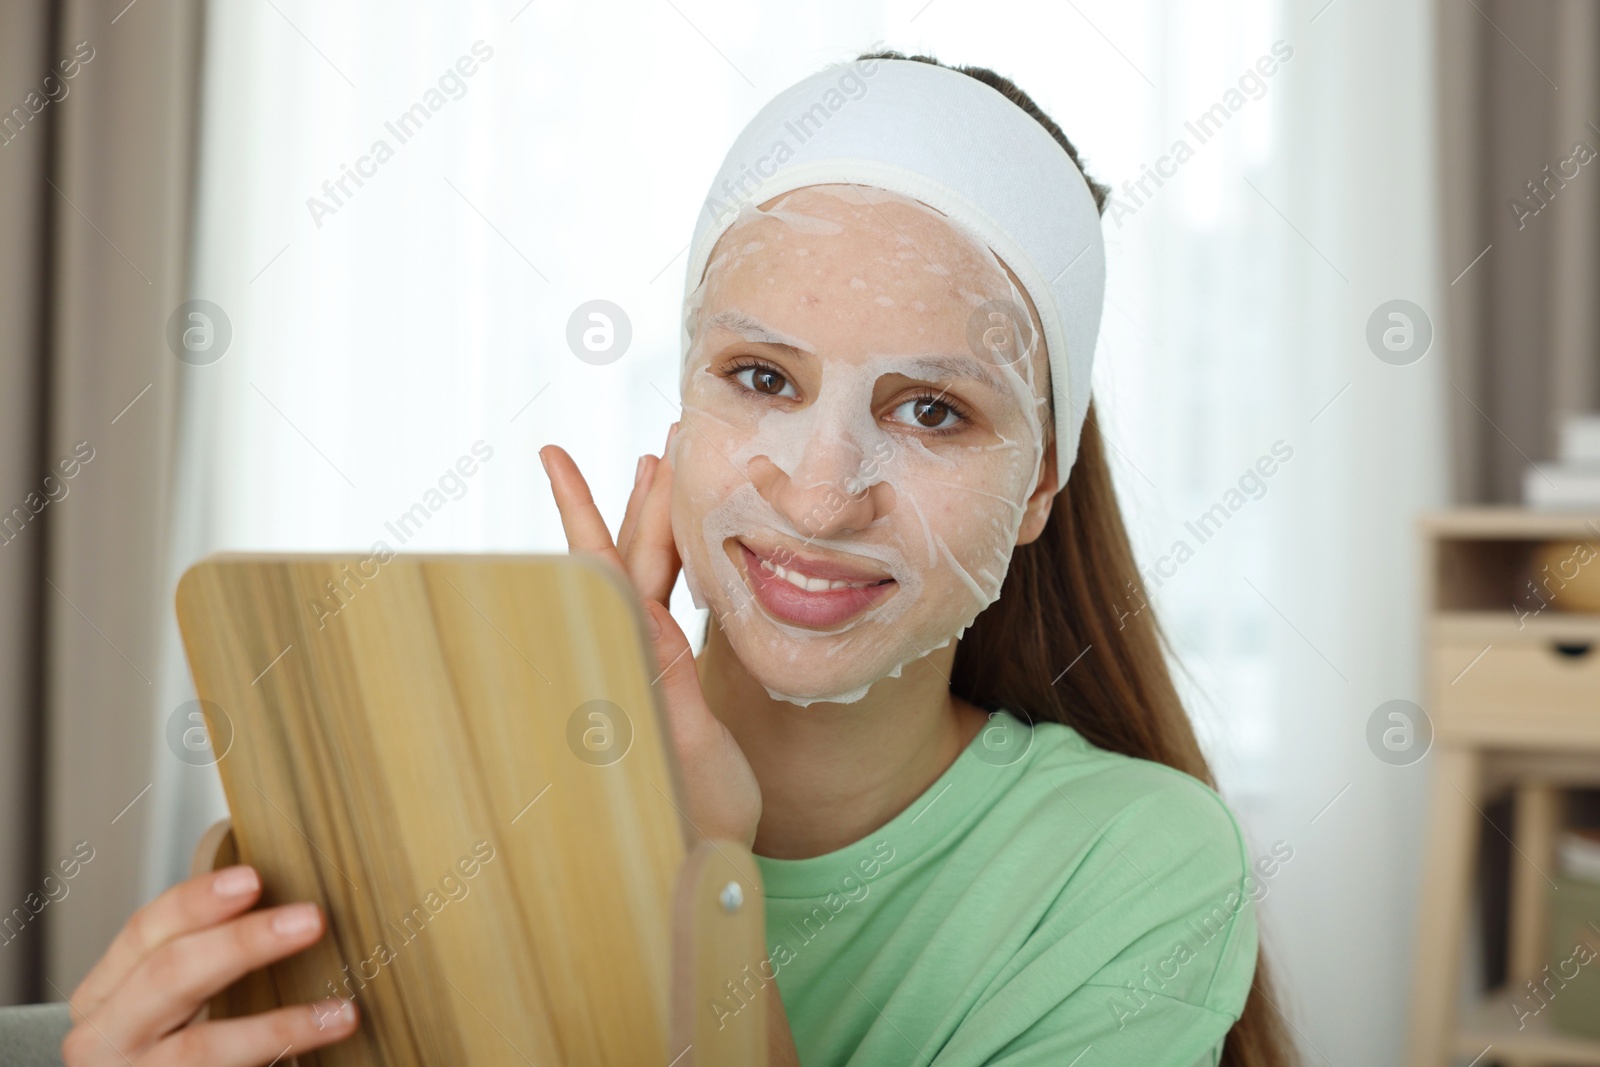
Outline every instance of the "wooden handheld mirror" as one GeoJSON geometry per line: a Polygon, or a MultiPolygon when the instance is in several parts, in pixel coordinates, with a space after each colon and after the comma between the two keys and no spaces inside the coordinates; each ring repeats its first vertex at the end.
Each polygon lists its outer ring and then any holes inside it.
{"type": "Polygon", "coordinates": [[[217,554],[190,567],[177,586],[177,616],[231,816],[198,845],[196,870],[246,861],[263,876],[263,905],[310,899],[328,916],[328,934],[312,948],[242,980],[211,1002],[212,1018],[352,994],[362,1009],[362,1026],[348,1041],[298,1055],[299,1064],[333,1067],[560,1064],[760,1065],[766,1062],[766,1013],[760,996],[746,1010],[728,995],[764,957],[764,906],[755,861],[741,843],[702,840],[691,825],[654,685],[657,673],[634,592],[604,562],[577,556],[399,556],[217,554]]]}

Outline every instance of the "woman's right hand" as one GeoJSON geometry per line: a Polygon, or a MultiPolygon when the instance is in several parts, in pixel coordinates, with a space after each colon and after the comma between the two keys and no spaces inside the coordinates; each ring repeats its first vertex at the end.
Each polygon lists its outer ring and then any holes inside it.
{"type": "Polygon", "coordinates": [[[251,911],[261,894],[259,875],[249,866],[235,866],[192,878],[173,887],[135,913],[69,1000],[74,1026],[62,1043],[65,1067],[264,1067],[290,1055],[324,1046],[350,1036],[358,1027],[354,1003],[337,999],[288,1007],[244,1017],[195,1023],[195,1017],[210,998],[245,975],[313,945],[325,932],[324,916],[314,903],[298,903],[251,911]]]}
{"type": "Polygon", "coordinates": [[[671,527],[672,466],[668,456],[678,426],[675,422],[662,456],[641,456],[633,489],[615,542],[594,501],[588,486],[572,457],[558,446],[548,445],[540,450],[571,551],[591,552],[619,570],[635,588],[652,637],[669,730],[683,777],[690,820],[703,837],[729,839],[752,847],[762,810],[759,783],[729,729],[715,716],[705,699],[688,639],[666,607],[681,566],[671,527]]]}

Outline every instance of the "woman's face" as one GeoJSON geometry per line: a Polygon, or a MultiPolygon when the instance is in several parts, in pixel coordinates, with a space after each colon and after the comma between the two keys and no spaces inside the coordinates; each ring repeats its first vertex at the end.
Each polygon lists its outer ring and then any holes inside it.
{"type": "Polygon", "coordinates": [[[1050,382],[1032,307],[995,255],[918,201],[860,185],[804,187],[757,208],[747,205],[720,239],[685,312],[691,337],[682,377],[683,419],[674,443],[673,532],[696,605],[712,609],[742,665],[775,696],[802,704],[817,700],[852,701],[909,661],[950,643],[998,596],[1018,536],[1035,537],[1048,513],[1054,474],[1043,462],[1050,382]]]}

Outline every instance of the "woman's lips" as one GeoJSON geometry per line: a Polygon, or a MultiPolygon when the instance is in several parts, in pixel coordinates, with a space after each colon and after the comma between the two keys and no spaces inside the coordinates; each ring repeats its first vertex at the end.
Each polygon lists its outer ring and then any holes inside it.
{"type": "Polygon", "coordinates": [[[898,584],[892,579],[880,579],[855,572],[849,569],[816,561],[808,563],[794,557],[779,565],[776,560],[786,558],[787,553],[775,553],[774,565],[780,566],[791,576],[815,585],[821,580],[834,584],[848,582],[839,588],[803,589],[771,569],[747,546],[739,542],[748,582],[755,597],[769,614],[782,621],[797,625],[824,629],[836,627],[866,612],[895,591],[898,584]]]}

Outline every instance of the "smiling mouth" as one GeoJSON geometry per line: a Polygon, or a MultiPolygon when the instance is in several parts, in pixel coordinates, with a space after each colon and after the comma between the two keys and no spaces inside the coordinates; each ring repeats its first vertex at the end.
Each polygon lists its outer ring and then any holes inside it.
{"type": "Polygon", "coordinates": [[[768,614],[781,621],[800,626],[821,629],[835,628],[871,610],[899,588],[895,579],[867,569],[817,557],[803,557],[786,549],[763,546],[758,551],[742,541],[737,542],[746,580],[755,599],[768,614]]]}

